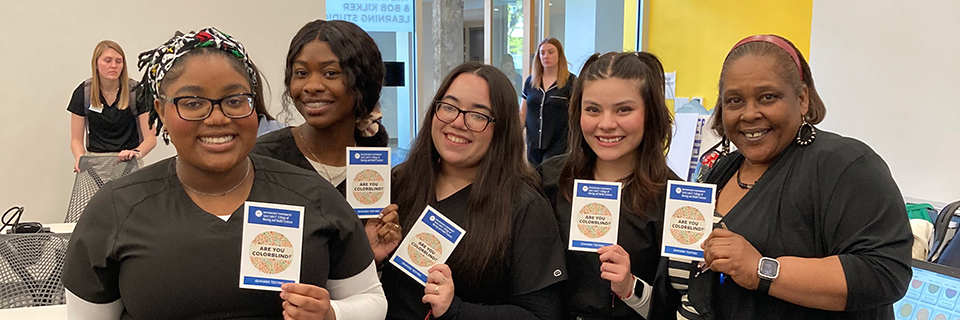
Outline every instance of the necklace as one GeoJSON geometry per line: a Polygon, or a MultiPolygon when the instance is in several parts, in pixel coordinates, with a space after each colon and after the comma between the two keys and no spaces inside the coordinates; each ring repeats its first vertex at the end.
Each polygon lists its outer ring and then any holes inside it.
{"type": "Polygon", "coordinates": [[[228,190],[222,193],[207,193],[199,191],[189,186],[181,180],[181,184],[187,189],[199,195],[205,196],[209,196],[213,197],[216,196],[223,197],[230,193],[236,189],[246,181],[249,176],[252,167],[252,163],[248,160],[247,170],[243,179],[237,184],[228,190]]]}
{"type": "Polygon", "coordinates": [[[345,170],[343,173],[339,174],[335,177],[330,175],[330,174],[327,170],[326,165],[319,161],[320,159],[314,153],[305,139],[302,133],[302,128],[298,128],[298,133],[304,146],[308,152],[320,165],[319,167],[323,170],[325,175],[331,182],[337,180],[342,176],[346,175],[345,170]]]}
{"type": "Polygon", "coordinates": [[[751,189],[755,184],[747,184],[742,182],[740,176],[741,169],[738,169],[736,179],[737,177],[737,182],[738,186],[742,189],[747,190],[751,189]]]}

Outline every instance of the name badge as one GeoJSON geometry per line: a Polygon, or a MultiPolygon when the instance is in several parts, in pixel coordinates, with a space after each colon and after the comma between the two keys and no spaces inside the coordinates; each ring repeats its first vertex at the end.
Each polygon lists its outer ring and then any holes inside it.
{"type": "Polygon", "coordinates": [[[88,108],[88,110],[98,113],[102,113],[103,111],[103,107],[95,107],[95,106],[91,104],[88,108]]]}

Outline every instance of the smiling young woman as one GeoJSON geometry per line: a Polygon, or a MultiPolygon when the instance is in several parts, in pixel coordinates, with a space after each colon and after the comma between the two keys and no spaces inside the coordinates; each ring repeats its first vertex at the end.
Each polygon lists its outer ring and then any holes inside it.
{"type": "Polygon", "coordinates": [[[156,49],[141,55],[148,100],[153,106],[151,117],[177,149],[177,155],[107,184],[91,199],[74,231],[64,267],[64,282],[67,292],[67,309],[71,317],[90,319],[148,318],[242,318],[351,319],[383,318],[387,307],[376,273],[372,252],[353,210],[329,183],[312,173],[270,158],[249,154],[256,141],[259,114],[265,113],[262,78],[240,42],[212,27],[195,32],[179,34],[156,49]],[[281,294],[271,291],[240,289],[238,285],[244,217],[244,203],[250,201],[303,207],[302,265],[299,283],[283,284],[281,294]]]}
{"type": "Polygon", "coordinates": [[[506,76],[494,67],[469,61],[457,67],[444,79],[422,123],[430,124],[422,127],[406,161],[394,170],[393,201],[398,204],[405,231],[409,230],[426,206],[430,205],[466,230],[465,236],[445,263],[432,267],[426,288],[392,265],[385,266],[382,279],[389,304],[388,319],[422,319],[428,315],[441,319],[558,319],[560,283],[566,276],[563,263],[563,249],[552,212],[539,190],[539,180],[523,158],[524,147],[520,120],[516,112],[517,99],[506,76]]]}
{"type": "Polygon", "coordinates": [[[571,204],[574,179],[588,179],[623,183],[621,211],[617,244],[600,248],[599,254],[571,251],[565,252],[569,279],[563,294],[564,319],[584,318],[645,319],[661,317],[651,315],[653,304],[653,286],[660,262],[659,256],[665,186],[667,179],[679,179],[666,165],[664,149],[669,145],[671,120],[663,95],[663,69],[657,57],[645,52],[595,54],[588,59],[574,85],[570,123],[570,153],[546,159],[539,169],[543,178],[543,188],[557,215],[564,243],[571,226],[571,204]]]}

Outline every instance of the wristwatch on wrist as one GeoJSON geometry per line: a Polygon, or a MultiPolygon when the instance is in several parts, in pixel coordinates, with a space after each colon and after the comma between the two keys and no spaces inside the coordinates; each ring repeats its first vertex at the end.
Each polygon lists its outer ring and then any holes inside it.
{"type": "Polygon", "coordinates": [[[762,257],[759,262],[757,272],[759,277],[759,281],[757,291],[765,294],[769,294],[769,290],[772,283],[778,277],[780,268],[779,263],[776,259],[766,257],[762,257]]]}

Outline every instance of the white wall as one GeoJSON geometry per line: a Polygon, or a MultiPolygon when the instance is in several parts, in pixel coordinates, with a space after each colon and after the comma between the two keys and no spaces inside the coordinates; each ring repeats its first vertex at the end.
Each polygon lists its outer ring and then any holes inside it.
{"type": "MultiPolygon", "coordinates": [[[[275,114],[280,108],[279,97],[283,89],[282,77],[284,61],[289,42],[298,29],[305,23],[325,16],[325,0],[301,0],[277,2],[252,0],[212,1],[169,0],[165,1],[121,1],[117,0],[57,1],[34,1],[0,0],[0,106],[5,114],[0,120],[0,210],[15,205],[26,206],[25,220],[47,222],[63,222],[74,179],[72,171],[73,158],[69,149],[69,113],[65,110],[71,94],[78,84],[91,75],[90,62],[94,46],[101,40],[110,39],[118,42],[125,50],[131,76],[139,80],[140,73],[135,70],[137,53],[157,46],[170,38],[175,30],[190,31],[209,26],[215,26],[240,40],[261,69],[272,89],[272,97],[267,99],[270,110],[275,114]]],[[[144,160],[151,163],[174,154],[173,146],[164,146],[161,139],[158,148],[144,160]]]]}
{"type": "Polygon", "coordinates": [[[890,0],[816,0],[813,5],[810,63],[817,87],[827,107],[827,116],[821,128],[859,139],[867,143],[886,160],[904,196],[946,202],[960,199],[960,172],[957,165],[960,155],[960,109],[957,103],[957,94],[960,90],[960,34],[960,1],[949,0],[898,1],[890,0]]]}

